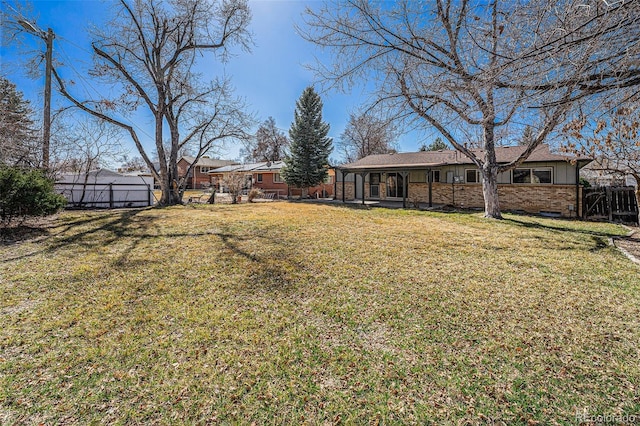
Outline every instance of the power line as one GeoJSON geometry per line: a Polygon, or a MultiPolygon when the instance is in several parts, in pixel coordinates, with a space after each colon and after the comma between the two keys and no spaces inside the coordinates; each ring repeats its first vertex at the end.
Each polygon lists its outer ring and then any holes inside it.
{"type": "MultiPolygon", "coordinates": [[[[64,48],[59,44],[58,44],[63,55],[66,60],[69,67],[71,68],[81,81],[86,92],[88,93],[92,91],[100,98],[103,94],[88,80],[84,77],[82,73],[73,65],[74,62],[64,48]]],[[[153,141],[156,138],[149,133],[133,121],[129,121],[129,124],[136,129],[141,133],[146,136],[153,141]]],[[[66,38],[62,38],[63,40],[68,41],[66,38]]],[[[89,52],[84,49],[80,49],[86,52],[89,52]]],[[[74,43],[70,43],[76,46],[74,43]]]]}

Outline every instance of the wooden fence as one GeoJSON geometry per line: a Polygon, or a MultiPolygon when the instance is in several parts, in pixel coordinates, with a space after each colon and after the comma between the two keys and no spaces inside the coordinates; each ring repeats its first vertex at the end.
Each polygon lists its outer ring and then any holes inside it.
{"type": "Polygon", "coordinates": [[[633,223],[638,224],[638,204],[636,199],[634,187],[611,187],[595,187],[583,189],[583,218],[590,220],[600,220],[612,222],[633,223]]]}

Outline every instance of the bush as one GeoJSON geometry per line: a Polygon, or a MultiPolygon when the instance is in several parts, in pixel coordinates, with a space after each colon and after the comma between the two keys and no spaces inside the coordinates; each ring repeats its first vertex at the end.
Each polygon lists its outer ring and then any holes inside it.
{"type": "Polygon", "coordinates": [[[253,202],[254,199],[259,198],[263,195],[263,192],[258,188],[252,188],[248,194],[248,200],[249,202],[253,202]]]}
{"type": "Polygon", "coordinates": [[[0,167],[0,224],[4,227],[8,226],[11,222],[17,219],[23,222],[27,217],[40,216],[46,216],[57,212],[65,206],[66,200],[62,195],[54,193],[54,181],[46,176],[42,170],[26,170],[10,167],[0,167]]]}

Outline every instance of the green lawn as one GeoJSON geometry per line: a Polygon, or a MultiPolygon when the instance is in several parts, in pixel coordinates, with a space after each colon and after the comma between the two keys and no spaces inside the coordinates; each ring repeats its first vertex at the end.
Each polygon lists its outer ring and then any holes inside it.
{"type": "Polygon", "coordinates": [[[307,203],[264,203],[237,205],[204,205],[129,211],[64,213],[31,240],[0,245],[0,424],[266,424],[442,423],[575,424],[575,412],[594,414],[640,414],[640,269],[607,244],[608,237],[627,232],[616,226],[506,215],[506,221],[485,220],[480,214],[440,213],[377,209],[357,209],[307,203]]]}

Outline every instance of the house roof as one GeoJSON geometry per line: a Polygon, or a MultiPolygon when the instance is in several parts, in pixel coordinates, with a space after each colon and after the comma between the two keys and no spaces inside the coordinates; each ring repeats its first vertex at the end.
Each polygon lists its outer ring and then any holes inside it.
{"type": "Polygon", "coordinates": [[[72,172],[63,173],[61,176],[67,177],[78,176],[86,176],[92,179],[97,177],[104,178],[120,177],[125,175],[108,169],[95,169],[84,173],[86,172],[80,172],[76,173],[72,172]]]}
{"type": "Polygon", "coordinates": [[[243,172],[276,172],[280,170],[284,165],[284,161],[276,161],[272,162],[268,162],[250,163],[239,165],[230,165],[211,171],[211,173],[243,172]]]}
{"type": "MultiPolygon", "coordinates": [[[[387,168],[432,167],[460,164],[474,164],[471,160],[463,154],[455,150],[440,150],[436,151],[423,151],[417,152],[371,155],[354,162],[337,167],[346,170],[360,169],[387,168]]],[[[524,162],[541,162],[570,161],[574,160],[583,161],[591,160],[590,158],[552,153],[547,144],[540,144],[524,162]]],[[[496,156],[499,163],[507,163],[516,159],[525,150],[526,146],[495,147],[496,156]]],[[[484,150],[474,149],[470,151],[479,156],[483,155],[484,150]]]]}
{"type": "Polygon", "coordinates": [[[628,173],[632,171],[629,160],[619,160],[604,158],[595,158],[592,162],[587,165],[584,169],[589,170],[599,171],[613,173],[622,173],[620,172],[628,173]]]}
{"type": "Polygon", "coordinates": [[[152,184],[153,178],[148,175],[139,175],[118,173],[107,169],[97,169],[84,173],[85,172],[75,173],[63,173],[57,176],[56,183],[73,183],[77,184],[85,181],[85,178],[90,184],[99,183],[103,184],[114,183],[122,183],[126,182],[133,183],[145,183],[145,178],[150,178],[152,184]]]}
{"type": "MultiPolygon", "coordinates": [[[[198,166],[202,166],[215,167],[217,168],[229,165],[235,164],[235,162],[230,160],[213,159],[208,157],[201,157],[196,164],[198,166]]],[[[189,156],[182,156],[181,159],[183,159],[191,165],[195,161],[195,157],[189,156]]]]}

